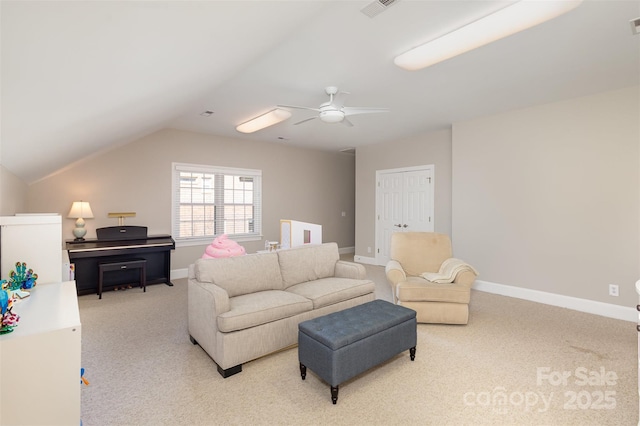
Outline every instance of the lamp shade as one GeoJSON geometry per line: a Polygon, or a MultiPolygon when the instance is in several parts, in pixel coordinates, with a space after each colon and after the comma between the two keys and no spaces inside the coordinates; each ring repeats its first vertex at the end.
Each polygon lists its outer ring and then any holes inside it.
{"type": "Polygon", "coordinates": [[[89,202],[79,201],[75,201],[72,205],[71,209],[67,217],[70,218],[94,218],[89,202]]]}

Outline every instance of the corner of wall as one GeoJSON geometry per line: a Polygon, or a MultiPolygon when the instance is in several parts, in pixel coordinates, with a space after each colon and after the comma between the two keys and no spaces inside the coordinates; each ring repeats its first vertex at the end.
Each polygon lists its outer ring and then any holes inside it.
{"type": "Polygon", "coordinates": [[[28,185],[2,165],[0,165],[0,215],[7,216],[13,215],[20,212],[26,212],[28,185]]]}

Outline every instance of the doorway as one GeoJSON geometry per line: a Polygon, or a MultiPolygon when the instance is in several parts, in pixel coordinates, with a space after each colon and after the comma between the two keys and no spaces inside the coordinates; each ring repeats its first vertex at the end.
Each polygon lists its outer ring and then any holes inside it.
{"type": "Polygon", "coordinates": [[[375,256],[377,265],[386,265],[390,258],[390,240],[392,232],[434,232],[434,165],[420,166],[376,171],[376,245],[375,256]]]}

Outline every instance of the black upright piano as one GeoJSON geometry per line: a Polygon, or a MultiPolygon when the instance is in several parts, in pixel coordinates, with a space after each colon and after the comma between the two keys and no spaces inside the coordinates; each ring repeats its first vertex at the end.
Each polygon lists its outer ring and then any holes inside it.
{"type": "MultiPolygon", "coordinates": [[[[172,286],[170,279],[171,251],[175,249],[175,242],[170,235],[161,235],[147,236],[147,227],[139,226],[114,226],[96,229],[96,239],[74,240],[66,240],[66,248],[68,252],[70,263],[75,264],[75,274],[76,286],[78,295],[97,293],[98,289],[98,265],[103,262],[121,262],[136,259],[146,259],[146,285],[163,283],[172,286]]],[[[131,270],[110,274],[104,274],[104,290],[138,281],[138,271],[131,270]]]]}

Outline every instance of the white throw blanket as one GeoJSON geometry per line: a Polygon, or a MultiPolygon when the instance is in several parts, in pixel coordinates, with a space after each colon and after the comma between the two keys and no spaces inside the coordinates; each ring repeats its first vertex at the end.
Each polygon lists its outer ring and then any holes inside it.
{"type": "Polygon", "coordinates": [[[453,258],[449,258],[443,262],[438,272],[423,272],[420,276],[434,283],[451,283],[456,279],[457,274],[466,271],[470,271],[477,275],[478,275],[477,271],[470,265],[459,259],[453,258]]]}

